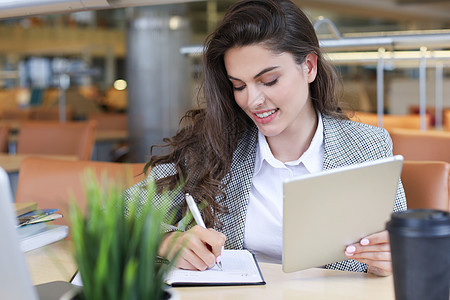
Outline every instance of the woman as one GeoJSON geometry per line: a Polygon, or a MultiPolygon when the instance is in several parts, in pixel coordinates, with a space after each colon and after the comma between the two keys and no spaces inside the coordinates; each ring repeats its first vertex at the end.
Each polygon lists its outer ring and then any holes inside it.
{"type": "MultiPolygon", "coordinates": [[[[289,1],[262,0],[250,1],[244,0],[233,5],[226,14],[222,23],[207,39],[204,50],[204,88],[205,108],[189,111],[184,118],[185,124],[174,137],[164,140],[171,151],[168,155],[152,156],[147,166],[151,171],[148,179],[130,189],[130,193],[138,192],[144,200],[146,195],[143,188],[148,180],[155,179],[160,188],[174,188],[178,182],[184,182],[184,191],[179,193],[171,208],[179,221],[183,215],[185,191],[198,201],[208,203],[202,213],[208,229],[195,226],[185,232],[168,232],[160,249],[162,254],[189,239],[177,264],[181,268],[202,270],[215,264],[220,258],[222,247],[236,249],[247,248],[266,261],[281,262],[281,241],[275,238],[281,235],[282,183],[285,178],[382,158],[392,155],[392,142],[385,130],[350,121],[339,108],[335,87],[335,75],[332,69],[323,59],[313,26],[301,10],[289,1]]],[[[334,269],[371,272],[380,275],[391,275],[391,259],[387,232],[383,231],[364,238],[357,244],[347,246],[346,256],[353,259],[325,266],[334,269]]],[[[405,210],[406,206],[403,188],[399,185],[394,210],[405,210]]],[[[174,226],[166,225],[168,231],[175,230],[174,226]]]]}

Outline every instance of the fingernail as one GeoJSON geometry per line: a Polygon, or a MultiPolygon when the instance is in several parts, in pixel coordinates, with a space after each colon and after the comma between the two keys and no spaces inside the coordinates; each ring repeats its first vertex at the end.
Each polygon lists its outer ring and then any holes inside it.
{"type": "Polygon", "coordinates": [[[363,238],[360,242],[360,244],[364,246],[369,244],[370,242],[367,238],[363,238]]]}
{"type": "Polygon", "coordinates": [[[218,256],[216,259],[216,263],[219,263],[221,260],[221,256],[218,256]]]}
{"type": "Polygon", "coordinates": [[[354,251],[355,252],[356,251],[356,247],[354,246],[348,246],[346,249],[346,251],[347,253],[352,255],[354,251]]]}

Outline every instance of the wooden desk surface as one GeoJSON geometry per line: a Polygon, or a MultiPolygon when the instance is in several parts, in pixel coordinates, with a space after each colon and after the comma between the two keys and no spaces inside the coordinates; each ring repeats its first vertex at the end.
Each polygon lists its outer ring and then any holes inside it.
{"type": "Polygon", "coordinates": [[[63,240],[25,253],[25,255],[30,271],[33,284],[39,284],[54,281],[69,281],[77,270],[70,248],[70,241],[66,240],[63,240]]]}
{"type": "Polygon", "coordinates": [[[315,268],[293,273],[283,273],[281,265],[275,264],[259,263],[260,267],[266,282],[265,286],[220,287],[184,288],[179,288],[175,289],[180,293],[182,299],[202,300],[215,299],[228,299],[232,300],[241,299],[253,299],[257,300],[266,299],[305,299],[312,300],[316,299],[339,300],[383,299],[384,300],[395,299],[393,285],[392,277],[379,277],[372,275],[360,273],[329,270],[315,268]]]}
{"type": "MultiPolygon", "coordinates": [[[[96,133],[95,141],[98,142],[117,142],[126,141],[128,138],[128,131],[126,130],[97,130],[96,133]]],[[[10,143],[16,143],[18,139],[18,133],[11,133],[8,139],[10,143]]]]}
{"type": "Polygon", "coordinates": [[[0,126],[6,126],[10,128],[10,130],[15,131],[19,130],[21,121],[19,120],[6,120],[2,119],[1,121],[0,119],[0,126]]]}
{"type": "Polygon", "coordinates": [[[28,157],[38,157],[49,158],[69,160],[77,160],[77,156],[59,155],[49,155],[27,154],[10,154],[0,153],[0,165],[7,173],[11,173],[18,172],[19,170],[20,164],[22,160],[28,157]]]}
{"type": "MultiPolygon", "coordinates": [[[[175,288],[182,300],[203,300],[220,299],[224,300],[251,299],[259,300],[264,299],[293,299],[350,300],[378,299],[389,300],[395,300],[392,277],[379,277],[369,274],[350,272],[345,272],[321,269],[312,269],[291,273],[283,273],[280,265],[275,264],[259,263],[260,267],[267,285],[261,286],[203,287],[175,288]]],[[[33,284],[37,284],[57,280],[69,280],[76,269],[69,250],[69,241],[62,241],[26,253],[27,261],[31,272],[33,284]]]]}
{"type": "Polygon", "coordinates": [[[117,142],[126,141],[128,138],[128,131],[126,130],[97,130],[96,135],[96,142],[117,142]]]}

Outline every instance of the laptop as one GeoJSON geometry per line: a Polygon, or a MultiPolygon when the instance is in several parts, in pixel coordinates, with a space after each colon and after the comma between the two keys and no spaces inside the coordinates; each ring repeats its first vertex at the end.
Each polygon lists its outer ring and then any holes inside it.
{"type": "Polygon", "coordinates": [[[403,162],[403,157],[399,155],[387,158],[301,176],[285,180],[283,184],[284,201],[283,206],[283,252],[282,263],[284,272],[292,272],[328,264],[349,259],[344,254],[345,247],[350,244],[355,243],[365,236],[385,229],[385,225],[392,213],[403,162]]]}
{"type": "Polygon", "coordinates": [[[20,250],[18,234],[16,228],[17,221],[13,206],[11,190],[8,176],[4,169],[0,167],[0,264],[0,290],[2,299],[29,300],[45,299],[46,300],[59,299],[59,297],[74,288],[70,283],[62,281],[57,281],[35,286],[33,286],[23,252],[20,250]]]}

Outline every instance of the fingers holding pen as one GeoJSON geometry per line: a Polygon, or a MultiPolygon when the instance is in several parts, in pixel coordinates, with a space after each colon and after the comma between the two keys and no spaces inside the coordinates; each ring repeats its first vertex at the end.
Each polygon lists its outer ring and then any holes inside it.
{"type": "Polygon", "coordinates": [[[184,269],[203,270],[214,267],[217,261],[217,257],[221,255],[223,246],[226,238],[223,234],[212,229],[206,229],[199,226],[195,226],[186,232],[173,232],[168,234],[163,241],[159,253],[163,256],[169,259],[173,258],[176,253],[180,251],[176,266],[184,269]]]}
{"type": "MultiPolygon", "coordinates": [[[[225,235],[210,228],[206,229],[200,226],[194,226],[191,230],[197,238],[191,239],[189,243],[190,244],[188,248],[192,250],[207,266],[207,268],[213,268],[217,261],[217,257],[220,257],[226,239],[225,235]]],[[[206,268],[197,268],[200,270],[204,270],[206,268]]]]}
{"type": "Polygon", "coordinates": [[[211,253],[205,257],[201,257],[195,252],[191,249],[185,247],[182,251],[180,259],[175,263],[178,268],[184,269],[197,270],[202,271],[211,268],[215,265],[215,257],[211,253]]]}
{"type": "Polygon", "coordinates": [[[211,228],[207,229],[214,234],[214,238],[208,241],[207,242],[210,247],[211,247],[211,251],[215,256],[216,258],[221,256],[224,249],[224,245],[226,240],[226,236],[222,233],[218,232],[211,228]]]}

